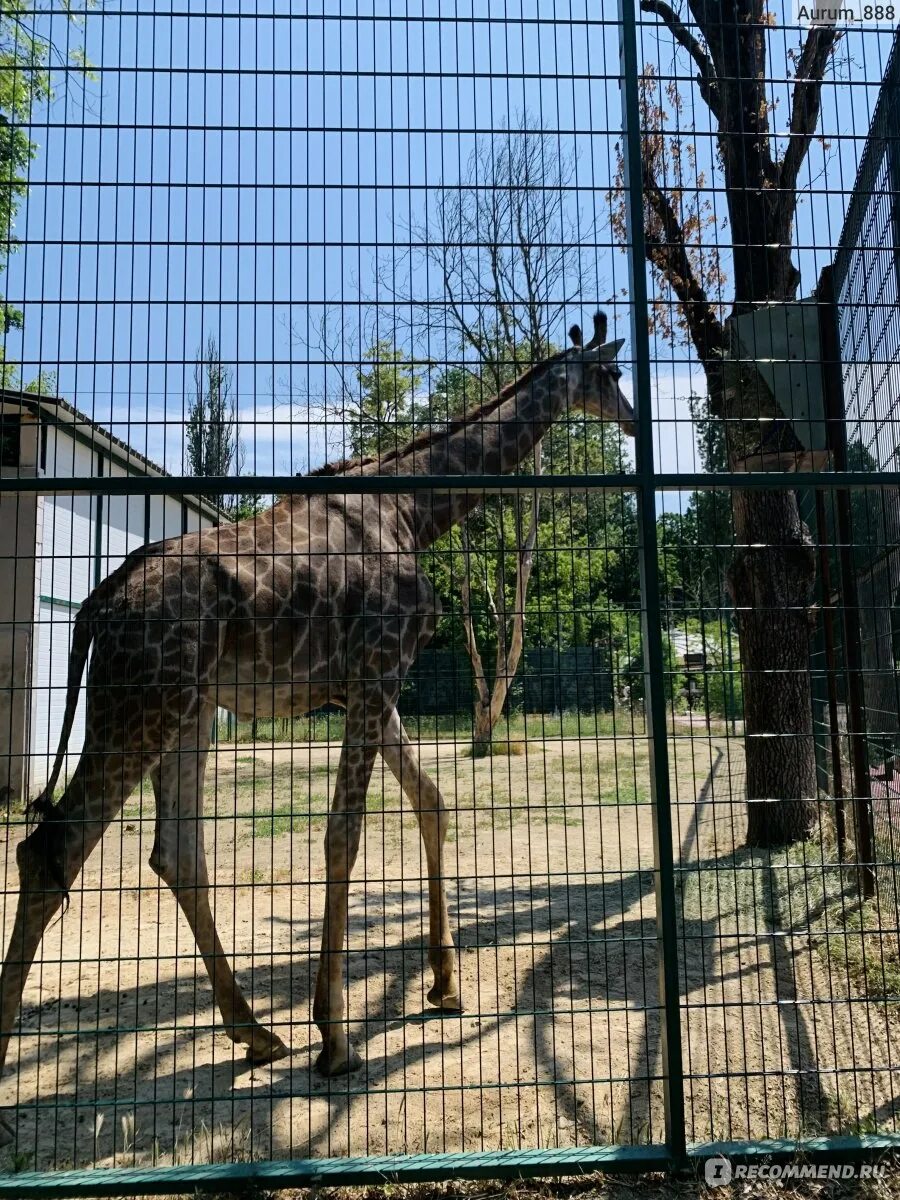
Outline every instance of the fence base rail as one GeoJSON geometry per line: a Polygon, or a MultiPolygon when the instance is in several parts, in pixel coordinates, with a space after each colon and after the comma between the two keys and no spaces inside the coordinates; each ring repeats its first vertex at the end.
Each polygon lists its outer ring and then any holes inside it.
{"type": "Polygon", "coordinates": [[[374,1156],[128,1168],[104,1168],[50,1172],[22,1172],[0,1178],[0,1197],[61,1199],[81,1197],[119,1197],[125,1195],[173,1195],[189,1190],[198,1194],[241,1190],[253,1185],[270,1187],[367,1186],[459,1180],[502,1180],[609,1173],[700,1172],[708,1159],[725,1157],[733,1165],[745,1163],[786,1163],[795,1159],[815,1163],[858,1164],[900,1151],[900,1134],[783,1139],[754,1142],[718,1142],[689,1145],[686,1158],[679,1162],[668,1146],[656,1144],[637,1146],[595,1146],[465,1153],[374,1156]]]}

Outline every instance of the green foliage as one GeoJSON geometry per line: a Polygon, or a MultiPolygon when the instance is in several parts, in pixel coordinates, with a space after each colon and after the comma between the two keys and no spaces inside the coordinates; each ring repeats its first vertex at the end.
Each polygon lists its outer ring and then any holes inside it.
{"type": "MultiPolygon", "coordinates": [[[[16,249],[15,219],[28,191],[28,168],[39,147],[29,136],[29,125],[35,106],[53,99],[49,67],[50,55],[58,52],[42,32],[42,18],[52,8],[48,2],[25,3],[20,0],[0,0],[0,271],[5,270],[9,254],[16,249]]],[[[16,364],[7,361],[5,335],[24,326],[24,314],[0,297],[0,382],[0,387],[15,388],[21,386],[20,370],[16,364]]],[[[69,61],[87,74],[88,65],[82,46],[69,49],[69,61]]],[[[69,12],[69,20],[76,25],[79,19],[76,13],[69,12]]],[[[36,388],[31,384],[29,390],[48,391],[46,387],[36,388]]]]}
{"type": "MultiPolygon", "coordinates": [[[[617,635],[613,615],[639,609],[636,508],[633,495],[622,493],[554,491],[543,496],[534,573],[527,606],[530,645],[561,646],[612,644],[617,635]]],[[[620,429],[576,416],[550,431],[545,449],[545,473],[596,475],[618,470],[626,454],[620,429]]]]}
{"type": "MultiPolygon", "coordinates": [[[[240,436],[237,404],[233,392],[233,370],[223,363],[217,341],[213,335],[209,335],[205,346],[198,353],[194,369],[194,394],[189,406],[186,427],[186,449],[189,471],[197,477],[226,478],[244,474],[245,450],[240,436]]],[[[231,496],[217,496],[213,498],[236,520],[254,516],[268,506],[261,493],[244,493],[231,496]]]]}
{"type": "MultiPolygon", "coordinates": [[[[743,715],[743,696],[737,633],[717,616],[710,619],[689,619],[663,633],[663,652],[665,676],[665,699],[670,711],[682,711],[686,706],[687,677],[682,660],[683,636],[690,637],[692,648],[702,646],[706,659],[706,670],[694,676],[697,687],[694,711],[717,717],[741,720],[743,715]],[[682,635],[680,639],[675,639],[676,632],[682,635]]],[[[627,651],[620,660],[620,676],[629,685],[631,700],[644,700],[643,660],[639,635],[634,637],[627,643],[627,651]]]]}
{"type": "Polygon", "coordinates": [[[735,651],[732,657],[733,665],[731,669],[726,666],[714,666],[707,674],[705,683],[706,691],[706,701],[710,713],[732,719],[739,720],[743,719],[743,683],[738,656],[736,652],[737,638],[736,633],[733,638],[735,651]]]}
{"type": "MultiPolygon", "coordinates": [[[[639,611],[636,512],[633,496],[597,492],[543,492],[534,567],[526,603],[526,645],[565,648],[578,645],[609,645],[612,658],[631,651],[639,611]]],[[[425,429],[439,428],[454,416],[473,411],[493,395],[495,373],[515,377],[515,350],[502,348],[495,333],[491,368],[452,366],[438,374],[429,393],[422,392],[422,376],[404,352],[383,339],[369,348],[356,378],[358,391],[343,409],[350,453],[357,456],[391,452],[425,429]]],[[[518,502],[509,497],[490,497],[467,519],[465,533],[456,527],[435,543],[422,561],[441,599],[444,613],[433,646],[460,649],[465,645],[460,598],[462,575],[468,562],[476,640],[486,664],[493,664],[498,630],[491,610],[500,573],[509,607],[513,602],[522,529],[530,519],[530,497],[518,502]]],[[[620,469],[627,454],[619,428],[574,414],[549,432],[543,443],[544,474],[599,474],[620,469]]]]}
{"type": "Polygon", "coordinates": [[[198,353],[194,369],[194,395],[189,405],[186,429],[186,447],[189,473],[199,477],[227,477],[240,468],[236,402],[232,392],[232,371],[222,361],[218,345],[214,336],[210,334],[205,345],[198,353]]]}
{"type": "MultiPolygon", "coordinates": [[[[733,553],[734,533],[730,495],[717,491],[699,491],[691,494],[684,512],[662,514],[658,523],[659,566],[662,598],[670,620],[682,621],[694,617],[714,618],[728,603],[725,574],[733,553]]],[[[709,416],[706,398],[691,396],[689,403],[704,471],[723,471],[727,469],[724,423],[709,416]]]]}
{"type": "Polygon", "coordinates": [[[24,391],[30,394],[42,396],[51,396],[55,395],[57,388],[57,376],[55,372],[51,371],[40,371],[38,375],[25,386],[24,391]]]}
{"type": "Polygon", "coordinates": [[[242,520],[256,516],[265,511],[274,501],[266,498],[260,493],[245,493],[232,497],[228,505],[228,511],[234,520],[242,520]]]}
{"type": "MultiPolygon", "coordinates": [[[[664,671],[664,689],[667,706],[670,710],[681,706],[685,682],[680,655],[667,633],[663,633],[662,640],[664,671]]],[[[639,638],[635,645],[628,647],[636,652],[626,661],[621,672],[622,677],[629,687],[631,701],[645,700],[644,671],[641,645],[639,638]]]]}
{"type": "Polygon", "coordinates": [[[366,351],[364,358],[365,365],[356,373],[359,390],[357,403],[343,415],[349,430],[349,450],[352,457],[378,456],[394,451],[413,437],[413,399],[422,379],[401,349],[396,348],[387,340],[381,339],[366,351]]]}

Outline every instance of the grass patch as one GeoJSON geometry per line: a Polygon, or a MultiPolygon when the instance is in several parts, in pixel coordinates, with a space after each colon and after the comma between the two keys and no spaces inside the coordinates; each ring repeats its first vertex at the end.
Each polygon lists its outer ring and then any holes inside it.
{"type": "MultiPolygon", "coordinates": [[[[643,736],[645,727],[643,715],[599,710],[595,711],[555,713],[514,713],[498,722],[494,730],[494,742],[523,742],[529,739],[572,737],[622,737],[643,736]]],[[[346,720],[342,712],[312,714],[295,718],[266,718],[255,721],[220,721],[217,732],[219,744],[243,744],[256,742],[305,743],[341,742],[346,720]]],[[[452,740],[471,741],[473,733],[472,716],[467,712],[437,715],[402,712],[404,725],[413,741],[452,740]]]]}
{"type": "MultiPolygon", "coordinates": [[[[420,750],[423,766],[437,783],[451,807],[511,811],[513,822],[543,821],[542,810],[555,805],[560,814],[550,822],[572,824],[587,820],[601,807],[647,805],[650,800],[647,746],[639,739],[587,738],[536,743],[514,738],[495,739],[487,756],[473,759],[471,745],[424,742],[420,750]]],[[[276,762],[251,759],[217,787],[215,777],[208,780],[206,811],[239,818],[239,831],[251,836],[272,838],[303,829],[327,816],[340,769],[335,753],[316,752],[305,755],[296,753],[276,762]]],[[[395,817],[408,810],[398,785],[384,764],[378,764],[366,796],[366,811],[395,817]]]]}
{"type": "Polygon", "coordinates": [[[897,924],[886,881],[878,883],[883,894],[864,901],[858,890],[854,866],[840,863],[828,831],[822,839],[778,850],[741,849],[727,856],[685,868],[680,880],[681,904],[680,920],[686,925],[715,918],[719,935],[757,930],[782,933],[790,944],[807,937],[829,973],[848,980],[855,993],[875,1000],[900,998],[900,941],[896,932],[897,924]]]}
{"type": "MultiPolygon", "coordinates": [[[[254,805],[254,811],[242,815],[253,819],[252,837],[267,839],[276,838],[289,833],[306,832],[311,828],[325,826],[331,806],[331,795],[319,792],[310,794],[308,804],[304,795],[296,795],[293,801],[283,800],[273,804],[271,811],[260,813],[258,804],[254,805]]],[[[382,791],[376,787],[370,787],[366,797],[366,812],[382,811],[385,807],[385,797],[382,791]]]]}
{"type": "Polygon", "coordinates": [[[281,805],[274,807],[271,812],[255,816],[253,820],[253,837],[267,839],[275,838],[289,833],[304,832],[311,827],[324,824],[328,810],[328,798],[320,795],[310,796],[310,808],[304,811],[293,805],[281,805]]]}
{"type": "Polygon", "coordinates": [[[848,973],[858,991],[873,999],[895,999],[900,996],[900,946],[895,932],[883,930],[885,910],[880,910],[877,896],[843,912],[837,912],[827,936],[823,935],[819,944],[825,958],[848,973]]]}
{"type": "Polygon", "coordinates": [[[468,756],[475,759],[485,758],[495,756],[510,756],[517,757],[526,755],[526,741],[507,739],[508,740],[493,739],[489,741],[478,741],[473,743],[471,749],[463,753],[468,756]]]}

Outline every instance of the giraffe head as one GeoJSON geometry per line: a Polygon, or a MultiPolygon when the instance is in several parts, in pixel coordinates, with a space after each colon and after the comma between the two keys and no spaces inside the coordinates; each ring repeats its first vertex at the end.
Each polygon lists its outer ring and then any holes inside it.
{"type": "Polygon", "coordinates": [[[567,378],[572,404],[581,408],[590,415],[617,422],[625,434],[633,437],[636,431],[634,410],[622,391],[619,383],[622,373],[615,361],[616,356],[624,343],[624,338],[606,343],[607,319],[605,313],[597,312],[594,317],[594,335],[587,344],[583,344],[582,333],[579,325],[573,325],[569,332],[573,345],[562,357],[567,369],[567,378]]]}

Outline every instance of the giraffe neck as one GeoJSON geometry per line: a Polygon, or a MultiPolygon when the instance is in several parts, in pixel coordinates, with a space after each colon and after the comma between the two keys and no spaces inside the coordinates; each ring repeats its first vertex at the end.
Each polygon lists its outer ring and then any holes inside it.
{"type": "MultiPolygon", "coordinates": [[[[537,378],[531,377],[492,413],[424,446],[399,455],[388,467],[391,474],[459,476],[509,474],[518,467],[567,407],[567,375],[564,367],[551,369],[537,378]]],[[[432,494],[418,491],[413,496],[418,546],[426,547],[469,514],[484,498],[478,493],[432,494]]]]}

